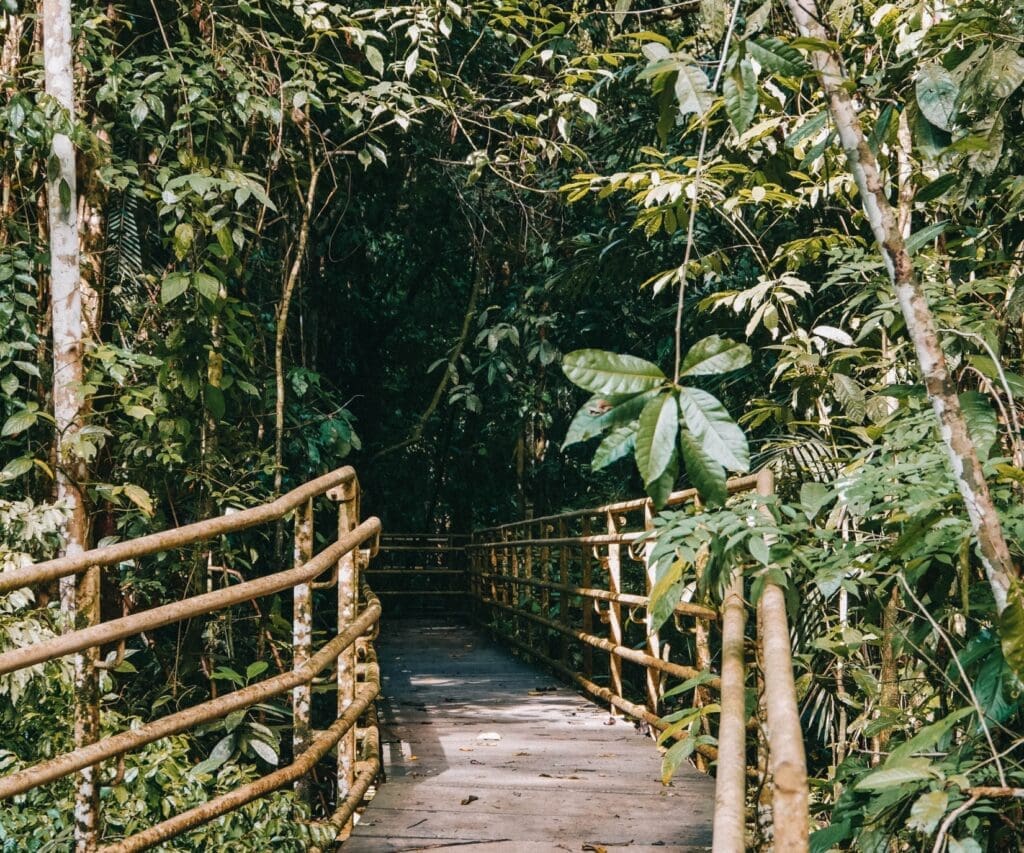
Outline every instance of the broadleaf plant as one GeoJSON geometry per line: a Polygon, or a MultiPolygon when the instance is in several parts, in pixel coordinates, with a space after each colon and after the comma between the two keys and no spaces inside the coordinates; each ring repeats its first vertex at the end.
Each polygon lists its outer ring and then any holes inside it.
{"type": "MultiPolygon", "coordinates": [[[[579,410],[570,425],[563,448],[607,433],[596,451],[591,465],[598,470],[632,453],[647,492],[658,507],[664,506],[677,480],[681,464],[707,504],[719,505],[725,502],[727,471],[743,473],[749,470],[749,451],[746,437],[718,399],[703,389],[674,382],[656,365],[641,358],[594,349],[582,349],[565,354],[562,369],[570,381],[595,395],[579,410]]],[[[713,335],[696,342],[681,360],[680,377],[718,375],[749,365],[751,353],[747,345],[713,335]]]]}

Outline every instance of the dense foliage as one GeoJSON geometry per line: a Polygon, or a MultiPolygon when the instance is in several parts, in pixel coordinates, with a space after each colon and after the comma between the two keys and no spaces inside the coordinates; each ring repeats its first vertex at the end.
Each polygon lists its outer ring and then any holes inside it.
{"type": "MultiPolygon", "coordinates": [[[[0,27],[0,569],[56,553],[67,507],[53,501],[54,445],[45,181],[54,133],[68,131],[77,145],[85,317],[85,419],[73,451],[88,464],[87,502],[94,545],[250,505],[347,460],[358,466],[369,506],[391,530],[467,530],[483,522],[693,484],[717,507],[703,515],[668,511],[659,520],[660,613],[688,589],[714,602],[734,567],[791,595],[797,677],[811,768],[815,849],[1001,851],[1021,846],[1023,618],[1013,606],[1000,618],[940,433],[928,406],[913,345],[812,61],[815,50],[836,51],[939,330],[939,337],[1015,563],[1022,559],[1024,456],[1017,401],[1024,393],[1024,174],[1021,155],[1024,4],[1013,2],[827,4],[827,41],[799,35],[783,3],[540,2],[536,0],[420,0],[406,4],[295,2],[75,3],[76,117],[72,124],[42,88],[37,9],[5,3],[0,27]],[[722,493],[725,473],[773,465],[780,492],[756,525],[722,493]],[[574,446],[603,434],[596,453],[574,446]]],[[[141,638],[104,678],[104,728],[113,729],[259,676],[288,638],[281,602],[141,638]],[[241,646],[258,670],[239,673],[233,661],[241,646]]],[[[104,774],[105,832],[113,838],[278,762],[284,706],[270,705],[198,735],[158,742],[104,774]]],[[[57,753],[71,736],[53,725],[69,701],[69,672],[55,664],[0,680],[0,771],[57,753]]],[[[126,565],[105,577],[104,613],[125,613],[204,589],[213,555],[126,565]]],[[[179,844],[304,850],[311,830],[285,794],[179,844]]],[[[0,813],[4,849],[63,849],[70,789],[57,786],[0,813]]],[[[60,630],[55,590],[37,588],[0,599],[0,648],[28,642],[60,630]]],[[[248,577],[276,568],[283,544],[272,532],[219,542],[215,559],[248,577]]],[[[681,712],[678,723],[704,733],[703,722],[681,712]]]]}

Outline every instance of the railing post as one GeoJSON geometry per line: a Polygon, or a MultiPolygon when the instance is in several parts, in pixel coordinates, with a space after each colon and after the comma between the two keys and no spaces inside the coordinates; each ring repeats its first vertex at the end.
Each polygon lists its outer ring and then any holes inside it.
{"type": "MultiPolygon", "coordinates": [[[[621,594],[621,544],[617,542],[608,542],[607,561],[609,591],[616,595],[621,594]]],[[[609,640],[616,646],[621,646],[623,635],[622,628],[621,605],[618,601],[610,601],[608,607],[609,640]]],[[[615,653],[609,653],[609,664],[610,686],[615,695],[623,698],[622,667],[621,659],[615,653]]],[[[607,532],[609,536],[617,536],[619,532],[618,522],[613,512],[609,511],[606,515],[607,532]]],[[[613,705],[612,714],[617,713],[613,705]]]]}
{"type": "MultiPolygon", "coordinates": [[[[764,691],[768,728],[770,767],[773,781],[772,794],[773,841],[776,849],[799,853],[808,849],[809,821],[809,791],[804,744],[793,673],[789,626],[784,591],[777,584],[769,582],[765,585],[758,603],[758,626],[763,657],[764,691]]],[[[761,497],[774,495],[774,477],[770,468],[764,468],[757,475],[757,492],[761,497]]],[[[768,513],[767,507],[762,507],[762,512],[768,513]]]]}
{"type": "MultiPolygon", "coordinates": [[[[559,593],[559,621],[564,628],[569,628],[571,624],[569,616],[569,594],[565,588],[570,585],[568,547],[565,542],[560,542],[558,547],[559,551],[559,584],[563,587],[559,593]]],[[[562,633],[559,640],[560,644],[560,653],[559,658],[563,666],[569,666],[569,640],[566,634],[562,633]]],[[[564,518],[559,520],[557,532],[558,538],[563,540],[567,538],[567,526],[564,518]]]]}
{"type": "MultiPolygon", "coordinates": [[[[293,589],[293,669],[297,669],[310,659],[312,652],[313,611],[312,590],[310,584],[298,584],[293,589]]],[[[310,741],[311,717],[311,684],[307,683],[294,687],[292,693],[293,715],[293,753],[298,756],[308,748],[310,741]]],[[[311,499],[295,510],[293,563],[295,567],[300,567],[312,558],[313,544],[313,501],[311,499]]],[[[309,781],[306,776],[295,782],[295,790],[300,799],[309,800],[309,781]]]]}
{"type": "MultiPolygon", "coordinates": [[[[357,548],[341,557],[338,565],[337,600],[338,632],[354,621],[357,615],[359,584],[358,572],[359,568],[357,548]]],[[[337,715],[339,719],[355,701],[357,653],[356,644],[352,644],[339,655],[336,666],[337,692],[337,715]]],[[[356,728],[352,727],[337,744],[337,802],[341,802],[350,792],[355,779],[356,751],[356,728]]],[[[354,481],[330,492],[328,497],[338,502],[338,536],[343,536],[359,525],[359,485],[354,481]]]]}
{"type": "MultiPolygon", "coordinates": [[[[654,715],[658,713],[663,691],[663,673],[650,667],[646,667],[647,706],[654,715]]],[[[644,556],[646,595],[650,596],[656,581],[656,567],[651,558],[655,545],[653,538],[646,540],[644,547],[644,556]]],[[[661,658],[661,645],[659,632],[652,630],[653,625],[651,613],[648,608],[646,621],[647,633],[647,653],[656,658],[661,658]]],[[[654,514],[652,501],[647,501],[643,506],[644,530],[649,533],[654,530],[654,514]]]]}
{"type": "MultiPolygon", "coordinates": [[[[540,588],[540,600],[541,614],[545,619],[550,620],[551,602],[551,591],[549,586],[551,575],[550,565],[551,561],[551,546],[546,544],[540,548],[541,572],[541,580],[545,585],[540,588]]],[[[552,635],[551,629],[544,627],[539,633],[545,638],[541,648],[545,655],[550,656],[552,635]]],[[[546,540],[550,538],[551,526],[546,522],[541,522],[539,526],[539,538],[546,540]]]]}
{"type": "MultiPolygon", "coordinates": [[[[586,589],[591,589],[593,584],[593,572],[592,551],[590,543],[584,542],[582,546],[581,561],[581,586],[586,589]]],[[[593,635],[594,601],[584,595],[581,600],[582,610],[582,631],[589,635],[593,635]]],[[[582,647],[583,663],[583,672],[588,680],[593,678],[593,646],[584,643],[582,647]]],[[[592,532],[591,520],[589,516],[584,516],[582,523],[582,535],[585,539],[591,536],[592,532]]]]}

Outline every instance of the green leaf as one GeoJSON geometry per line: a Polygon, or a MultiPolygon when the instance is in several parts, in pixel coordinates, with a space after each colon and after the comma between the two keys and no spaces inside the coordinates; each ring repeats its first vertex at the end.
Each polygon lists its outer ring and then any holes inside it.
{"type": "Polygon", "coordinates": [[[719,401],[709,393],[697,388],[682,388],[679,395],[680,411],[689,431],[707,455],[726,468],[739,472],[746,472],[749,468],[749,451],[746,437],[719,401]]]}
{"type": "Polygon", "coordinates": [[[666,382],[665,374],[654,364],[638,357],[593,349],[585,349],[568,353],[563,358],[563,370],[568,379],[575,384],[592,392],[610,395],[637,394],[655,389],[666,382]]]}
{"type": "Polygon", "coordinates": [[[931,763],[928,759],[910,759],[901,764],[894,766],[889,766],[888,760],[885,766],[869,773],[857,782],[854,787],[855,791],[878,792],[906,786],[915,786],[921,783],[937,778],[937,772],[932,768],[931,763]]]}
{"type": "Polygon", "coordinates": [[[72,203],[72,192],[69,182],[62,177],[59,182],[59,198],[62,209],[66,212],[70,211],[72,203]]]}
{"type": "Polygon", "coordinates": [[[810,69],[802,54],[795,48],[776,38],[768,37],[756,40],[747,40],[746,47],[748,54],[752,57],[765,69],[788,77],[798,77],[808,73],[810,69]]]}
{"type": "Polygon", "coordinates": [[[758,105],[758,95],[756,75],[750,60],[745,58],[723,82],[723,91],[726,113],[737,132],[741,134],[747,130],[756,114],[758,105]]]}
{"type": "Polygon", "coordinates": [[[658,392],[656,390],[639,395],[612,395],[607,398],[603,395],[596,395],[581,407],[570,424],[562,448],[593,438],[608,429],[629,423],[637,419],[647,401],[658,392]]]}
{"type": "Polygon", "coordinates": [[[1005,45],[993,52],[985,68],[985,74],[982,84],[985,97],[1000,100],[1004,100],[1014,93],[1024,82],[1024,57],[1020,56],[1012,46],[1005,45]]]}
{"type": "Polygon", "coordinates": [[[976,391],[970,391],[960,395],[959,400],[968,428],[972,440],[976,447],[980,459],[984,462],[988,458],[992,448],[998,438],[998,419],[986,395],[976,391]]]}
{"type": "Polygon", "coordinates": [[[833,392],[837,401],[842,405],[847,417],[856,424],[862,424],[866,416],[866,403],[863,389],[854,379],[843,373],[837,372],[832,374],[833,392]]]}
{"type": "Polygon", "coordinates": [[[714,102],[714,98],[707,75],[699,67],[692,65],[683,65],[678,68],[674,89],[679,108],[680,114],[684,116],[693,113],[702,116],[709,111],[714,102]]]}
{"type": "Polygon", "coordinates": [[[23,475],[32,469],[34,462],[33,457],[25,455],[15,458],[6,464],[0,473],[0,481],[4,481],[11,480],[23,475]]]}
{"type": "Polygon", "coordinates": [[[658,479],[665,471],[674,452],[679,422],[678,405],[673,393],[669,393],[654,398],[648,402],[640,415],[635,445],[635,457],[640,474],[646,486],[658,479]]]}
{"type": "Polygon", "coordinates": [[[188,274],[181,272],[175,272],[167,275],[163,280],[161,287],[161,301],[164,305],[168,304],[182,294],[188,289],[190,281],[188,274]]]}
{"type": "Polygon", "coordinates": [[[205,392],[204,396],[206,409],[215,421],[219,421],[223,419],[225,412],[225,402],[222,390],[218,387],[208,384],[205,387],[205,392]]]}
{"type": "Polygon", "coordinates": [[[371,44],[367,43],[364,47],[364,53],[367,61],[378,76],[383,76],[385,67],[383,56],[377,48],[371,44]]]}
{"type": "Polygon", "coordinates": [[[16,435],[28,429],[35,424],[39,417],[38,411],[31,409],[24,409],[8,417],[0,431],[0,436],[6,437],[16,435]]]}
{"type": "Polygon", "coordinates": [[[726,473],[723,467],[705,452],[701,443],[687,430],[683,428],[680,432],[680,448],[688,477],[693,486],[698,490],[705,503],[709,506],[723,506],[727,498],[726,473]]]}
{"type": "Polygon", "coordinates": [[[948,807],[949,797],[947,792],[941,790],[928,792],[920,796],[911,807],[908,828],[915,830],[925,836],[930,836],[944,816],[948,807]]]}
{"type": "Polygon", "coordinates": [[[173,237],[173,246],[176,256],[179,261],[183,260],[188,253],[194,241],[194,229],[189,223],[180,223],[175,229],[173,237]]]}
{"type": "Polygon", "coordinates": [[[674,451],[666,468],[658,478],[645,486],[646,491],[656,509],[661,509],[666,503],[673,490],[679,474],[679,454],[674,451]]]}
{"type": "Polygon", "coordinates": [[[261,740],[256,738],[251,738],[249,744],[254,751],[262,760],[275,767],[278,763],[278,756],[273,747],[261,740]]]}
{"type": "Polygon", "coordinates": [[[800,504],[809,521],[813,521],[822,508],[829,504],[836,496],[824,483],[808,482],[801,485],[800,496],[800,504]]]}
{"type": "Polygon", "coordinates": [[[913,255],[922,247],[931,243],[946,230],[949,221],[943,221],[938,223],[934,223],[923,228],[913,233],[906,241],[906,247],[909,254],[913,255]]]}
{"type": "Polygon", "coordinates": [[[146,516],[153,516],[153,507],[151,498],[148,492],[143,488],[137,485],[129,484],[124,486],[122,490],[125,496],[129,498],[146,516]]]}
{"type": "Polygon", "coordinates": [[[602,441],[598,447],[591,462],[591,469],[596,470],[601,470],[616,461],[633,453],[636,441],[637,429],[636,425],[625,425],[614,428],[602,441]]]}
{"type": "Polygon", "coordinates": [[[691,347],[682,361],[680,369],[680,376],[692,376],[721,374],[747,366],[751,360],[751,349],[745,344],[712,335],[699,341],[691,347]]]}
{"type": "Polygon", "coordinates": [[[998,618],[998,627],[1000,643],[1003,656],[1009,666],[1019,679],[1024,680],[1024,596],[1019,583],[1015,583],[1011,589],[1008,598],[1007,605],[998,618]]]}
{"type": "Polygon", "coordinates": [[[693,752],[696,747],[696,742],[691,735],[676,742],[664,755],[662,761],[662,783],[667,786],[680,766],[693,752]]]}
{"type": "Polygon", "coordinates": [[[916,100],[922,115],[932,124],[945,131],[952,131],[956,118],[959,87],[953,75],[937,62],[933,62],[924,66],[919,70],[915,86],[916,100]]]}
{"type": "Polygon", "coordinates": [[[953,712],[942,719],[924,727],[915,735],[907,741],[894,748],[882,767],[896,766],[911,759],[914,753],[919,752],[931,751],[935,746],[951,729],[957,723],[975,712],[974,707],[966,707],[953,712]]]}
{"type": "Polygon", "coordinates": [[[672,561],[664,572],[660,573],[649,594],[648,613],[649,623],[646,629],[650,632],[657,631],[672,614],[678,601],[683,584],[683,572],[684,564],[682,560],[678,559],[672,561]]]}
{"type": "Polygon", "coordinates": [[[193,285],[202,297],[210,301],[214,301],[220,296],[220,283],[214,276],[200,272],[193,275],[193,285]]]}
{"type": "Polygon", "coordinates": [[[941,197],[959,182],[960,176],[955,174],[949,173],[940,176],[920,189],[915,196],[914,201],[922,203],[935,200],[941,197]]]}

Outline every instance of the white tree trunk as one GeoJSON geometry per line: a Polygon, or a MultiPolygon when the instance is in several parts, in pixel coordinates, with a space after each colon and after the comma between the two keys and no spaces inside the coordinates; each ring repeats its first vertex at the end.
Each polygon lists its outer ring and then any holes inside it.
{"type": "MultiPolygon", "coordinates": [[[[978,541],[982,561],[999,614],[1005,609],[1018,572],[1012,560],[954,384],[947,368],[933,314],[915,271],[894,211],[887,197],[877,160],[867,143],[838,56],[829,50],[811,50],[811,58],[829,103],[829,108],[861,196],[863,208],[882,253],[913,344],[924,383],[939,423],[940,433],[957,483],[978,541]]],[[[829,39],[815,0],[787,0],[787,4],[801,34],[825,42],[829,39]]]]}
{"type": "MultiPolygon", "coordinates": [[[[51,161],[47,169],[47,188],[53,347],[53,403],[56,434],[57,496],[71,508],[66,533],[66,554],[78,554],[87,547],[87,519],[82,490],[87,474],[85,463],[75,452],[76,440],[82,425],[83,342],[76,185],[76,154],[69,135],[59,131],[53,136],[51,161]]],[[[43,48],[46,92],[63,108],[70,122],[74,114],[74,91],[70,0],[43,0],[43,48]]],[[[78,747],[95,740],[98,727],[95,672],[96,648],[75,656],[75,742],[78,747]]],[[[76,581],[74,576],[60,581],[61,605],[68,629],[95,621],[98,608],[98,569],[93,569],[76,581]]],[[[93,767],[79,773],[75,813],[76,850],[83,851],[95,849],[98,794],[93,767]]]]}

